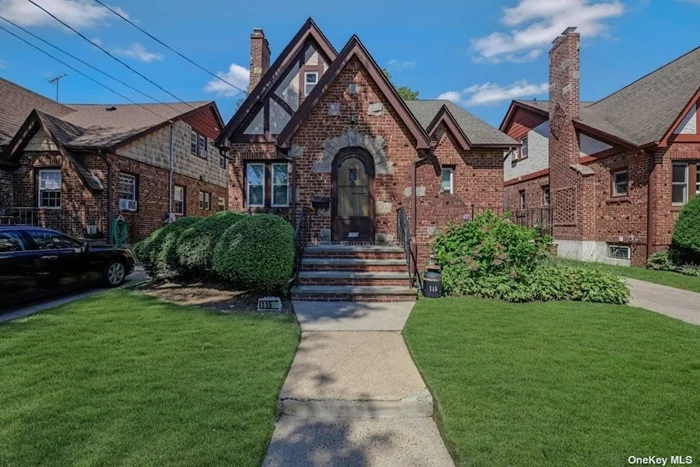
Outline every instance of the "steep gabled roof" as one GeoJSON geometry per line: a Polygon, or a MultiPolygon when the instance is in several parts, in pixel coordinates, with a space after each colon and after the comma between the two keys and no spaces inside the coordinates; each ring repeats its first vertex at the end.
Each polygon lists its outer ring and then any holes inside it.
{"type": "Polygon", "coordinates": [[[257,85],[250,93],[220,134],[215,144],[219,146],[225,145],[226,141],[235,132],[266,94],[270,92],[283,76],[292,59],[298,54],[308,38],[313,38],[319,46],[321,51],[331,63],[337,56],[337,52],[316,24],[312,18],[308,18],[304,24],[279,55],[269,69],[265,72],[257,85]]]}
{"type": "Polygon", "coordinates": [[[448,110],[470,143],[471,148],[484,147],[511,147],[518,146],[521,144],[499,130],[468,112],[450,101],[444,100],[414,100],[405,102],[423,127],[428,131],[432,130],[430,126],[444,107],[448,110]]]}
{"type": "Polygon", "coordinates": [[[299,128],[328,89],[352,58],[356,57],[360,61],[408,129],[416,140],[416,149],[430,149],[430,139],[421,125],[378,65],[356,35],[353,35],[346,45],[303,102],[297,111],[278,137],[277,142],[279,147],[288,147],[292,137],[299,128]]]}
{"type": "Polygon", "coordinates": [[[448,129],[457,140],[462,150],[470,150],[471,144],[468,138],[446,105],[443,105],[426,129],[429,136],[434,140],[434,135],[442,123],[448,129]]]}

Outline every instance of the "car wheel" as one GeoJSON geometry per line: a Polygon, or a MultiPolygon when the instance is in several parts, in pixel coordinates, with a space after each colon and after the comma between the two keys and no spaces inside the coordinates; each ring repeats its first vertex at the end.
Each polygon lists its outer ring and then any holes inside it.
{"type": "Polygon", "coordinates": [[[111,261],[106,265],[103,275],[103,282],[105,286],[110,287],[116,287],[120,285],[124,282],[126,276],[126,272],[125,267],[123,263],[119,261],[111,261]]]}

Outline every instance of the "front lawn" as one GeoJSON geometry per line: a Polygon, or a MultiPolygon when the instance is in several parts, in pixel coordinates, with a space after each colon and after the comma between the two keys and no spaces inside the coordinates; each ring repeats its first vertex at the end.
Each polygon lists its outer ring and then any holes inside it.
{"type": "Polygon", "coordinates": [[[603,270],[620,276],[659,284],[700,293],[700,278],[696,277],[683,275],[679,273],[667,271],[659,271],[637,267],[633,267],[617,266],[594,262],[586,262],[561,258],[557,258],[553,261],[566,265],[576,267],[580,267],[603,270]]]}
{"type": "Polygon", "coordinates": [[[299,331],[291,315],[225,314],[166,303],[134,292],[118,291],[89,298],[22,320],[0,325],[0,465],[34,466],[39,465],[260,465],[273,430],[275,403],[299,341],[299,331]]]}
{"type": "Polygon", "coordinates": [[[687,455],[700,460],[700,446],[697,436],[700,420],[700,328],[647,311],[624,306],[566,302],[515,304],[471,298],[447,298],[418,301],[404,331],[409,349],[435,398],[439,424],[451,447],[463,465],[491,466],[510,465],[526,466],[627,465],[628,457],[687,455]]]}

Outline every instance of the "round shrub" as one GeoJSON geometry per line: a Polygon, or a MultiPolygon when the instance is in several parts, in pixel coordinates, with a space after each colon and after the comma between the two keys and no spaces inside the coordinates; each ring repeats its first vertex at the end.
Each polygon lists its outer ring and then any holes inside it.
{"type": "Polygon", "coordinates": [[[290,224],[280,217],[272,215],[248,215],[226,230],[215,247],[212,265],[215,273],[221,278],[244,288],[268,292],[285,291],[293,271],[294,253],[294,231],[290,224]]]}
{"type": "Polygon", "coordinates": [[[181,234],[177,242],[176,250],[178,265],[185,272],[192,274],[205,274],[211,270],[214,250],[217,243],[226,230],[245,217],[245,214],[230,212],[220,212],[189,227],[181,234]]]}
{"type": "Polygon", "coordinates": [[[177,258],[175,252],[175,248],[177,240],[183,231],[194,224],[203,220],[198,217],[183,217],[155,231],[146,239],[136,245],[135,249],[138,259],[143,262],[145,269],[153,276],[169,276],[177,273],[177,258]]]}
{"type": "Polygon", "coordinates": [[[700,262],[700,222],[700,195],[691,200],[682,210],[675,224],[673,235],[673,245],[683,257],[683,262],[700,262]]]}

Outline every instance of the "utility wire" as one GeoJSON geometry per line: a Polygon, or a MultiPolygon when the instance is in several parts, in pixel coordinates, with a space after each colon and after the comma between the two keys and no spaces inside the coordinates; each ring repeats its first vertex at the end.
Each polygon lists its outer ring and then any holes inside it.
{"type": "Polygon", "coordinates": [[[0,19],[8,23],[18,29],[40,41],[57,50],[97,72],[138,93],[155,102],[163,105],[175,111],[180,111],[166,103],[160,101],[154,97],[147,94],[115,77],[101,70],[87,62],[77,57],[24,28],[0,15],[0,19]]]}
{"type": "Polygon", "coordinates": [[[174,94],[164,88],[130,66],[96,43],[91,40],[74,28],[37,3],[33,0],[27,0],[57,21],[78,35],[83,39],[106,54],[113,59],[121,64],[147,81],[180,102],[195,110],[197,109],[181,99],[174,94]]]}
{"type": "Polygon", "coordinates": [[[167,118],[148,108],[134,101],[115,90],[103,84],[79,70],[35,45],[1,25],[0,26],[0,30],[3,30],[9,34],[60,63],[77,73],[83,76],[93,82],[119,96],[127,101],[144,109],[163,119],[167,119],[167,118]]]}
{"type": "Polygon", "coordinates": [[[191,59],[176,50],[159,39],[142,28],[114,9],[104,3],[100,0],[93,0],[97,3],[105,8],[141,32],[161,45],[179,56],[193,65],[222,82],[247,95],[247,91],[237,86],[195,62],[191,59]]]}

